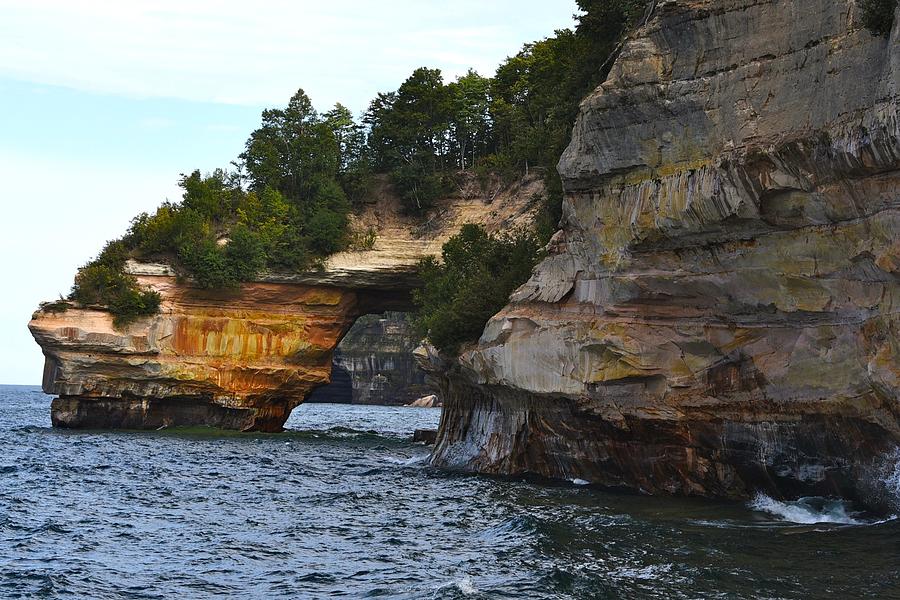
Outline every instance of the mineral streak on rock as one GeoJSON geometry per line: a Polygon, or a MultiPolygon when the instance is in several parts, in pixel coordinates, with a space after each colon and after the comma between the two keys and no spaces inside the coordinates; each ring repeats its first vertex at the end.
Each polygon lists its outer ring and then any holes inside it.
{"type": "Polygon", "coordinates": [[[492,473],[530,473],[651,493],[741,497],[760,489],[777,496],[824,493],[871,499],[868,472],[883,454],[900,443],[900,124],[900,43],[897,20],[889,40],[860,29],[858,7],[848,0],[680,0],[661,2],[651,20],[627,41],[606,82],[583,102],[571,143],[558,165],[567,192],[562,227],[532,277],[488,325],[479,343],[446,371],[442,383],[445,406],[433,461],[436,465],[492,473]]]}
{"type": "Polygon", "coordinates": [[[43,391],[60,396],[51,405],[54,426],[80,428],[151,428],[205,425],[239,430],[280,431],[292,408],[301,403],[314,388],[330,381],[333,350],[360,314],[411,309],[410,293],[417,284],[416,264],[423,256],[440,253],[441,245],[466,222],[480,222],[491,232],[531,221],[536,207],[531,198],[543,188],[539,178],[526,179],[511,187],[480,190],[473,177],[465,181],[459,196],[440,202],[433,222],[424,224],[402,216],[390,187],[382,181],[371,204],[353,219],[355,229],[371,228],[378,233],[374,248],[335,255],[328,260],[324,270],[290,274],[268,274],[235,290],[213,291],[198,288],[162,264],[130,263],[128,269],[141,283],[158,291],[164,299],[161,312],[117,330],[109,313],[95,308],[73,308],[63,312],[37,311],[28,326],[46,356],[43,391]]]}
{"type": "Polygon", "coordinates": [[[354,292],[294,284],[250,283],[233,295],[212,293],[159,277],[139,277],[140,281],[164,293],[164,307],[158,316],[142,319],[121,330],[114,329],[109,313],[87,309],[71,309],[62,314],[37,313],[29,327],[46,352],[44,391],[61,395],[52,406],[53,424],[62,427],[95,427],[156,428],[171,425],[212,425],[226,428],[278,431],[290,412],[314,386],[329,379],[331,351],[359,313],[359,299],[354,292]]]}

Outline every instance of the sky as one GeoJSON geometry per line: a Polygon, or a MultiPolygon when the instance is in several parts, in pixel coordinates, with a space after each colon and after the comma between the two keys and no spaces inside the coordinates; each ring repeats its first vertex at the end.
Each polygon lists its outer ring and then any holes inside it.
{"type": "Polygon", "coordinates": [[[91,259],[107,240],[121,235],[134,215],[179,197],[178,174],[227,166],[239,154],[249,133],[258,125],[262,108],[283,106],[300,86],[322,111],[339,101],[359,115],[376,93],[394,90],[417,66],[439,67],[448,80],[473,68],[486,76],[524,43],[551,35],[556,29],[572,26],[576,0],[341,0],[263,0],[238,2],[215,0],[0,0],[0,264],[4,273],[0,301],[0,384],[40,384],[43,356],[25,326],[39,302],[67,294],[77,267],[91,259]]]}

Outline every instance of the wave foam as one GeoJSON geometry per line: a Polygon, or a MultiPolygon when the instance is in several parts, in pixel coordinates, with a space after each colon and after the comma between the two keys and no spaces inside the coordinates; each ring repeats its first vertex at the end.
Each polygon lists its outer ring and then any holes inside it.
{"type": "Polygon", "coordinates": [[[900,447],[886,457],[885,462],[884,473],[881,481],[886,491],[894,502],[900,505],[900,447]]]}
{"type": "Polygon", "coordinates": [[[478,593],[477,589],[474,585],[472,579],[467,576],[460,580],[455,582],[456,587],[465,595],[473,595],[478,593]]]}
{"type": "Polygon", "coordinates": [[[871,523],[859,518],[859,512],[848,511],[848,505],[844,500],[813,497],[801,498],[795,501],[780,501],[759,493],[750,504],[751,509],[767,513],[786,521],[799,524],[824,524],[863,525],[871,523]]]}

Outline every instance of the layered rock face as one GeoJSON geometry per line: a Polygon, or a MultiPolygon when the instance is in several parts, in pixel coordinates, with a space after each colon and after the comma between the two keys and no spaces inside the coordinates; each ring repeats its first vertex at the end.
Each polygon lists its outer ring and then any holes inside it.
{"type": "Polygon", "coordinates": [[[436,465],[492,473],[534,473],[651,493],[743,497],[759,489],[773,495],[836,494],[875,503],[878,464],[900,441],[900,54],[897,23],[889,40],[873,36],[859,25],[858,6],[845,0],[680,0],[659,3],[649,22],[628,39],[606,82],[584,101],[571,144],[558,165],[567,191],[562,228],[532,278],[489,324],[480,341],[443,378],[445,408],[433,461],[436,465]]]}
{"type": "Polygon", "coordinates": [[[389,312],[382,315],[368,315],[358,319],[339,344],[334,353],[331,383],[316,390],[308,401],[313,402],[349,402],[357,404],[405,405],[422,396],[427,390],[425,383],[425,373],[416,365],[413,352],[420,342],[406,313],[389,312]]]}
{"type": "Polygon", "coordinates": [[[410,294],[417,284],[416,265],[423,256],[440,253],[441,245],[466,222],[478,222],[493,231],[528,222],[536,209],[531,197],[542,188],[537,178],[500,190],[463,189],[458,196],[440,201],[433,222],[420,222],[400,215],[397,199],[383,181],[371,205],[354,218],[357,229],[371,228],[378,233],[374,248],[334,255],[320,272],[269,274],[231,291],[206,291],[179,277],[166,265],[130,263],[129,270],[142,284],[158,291],[163,299],[161,312],[117,330],[109,313],[93,308],[71,308],[63,312],[37,311],[28,326],[46,356],[43,391],[57,395],[51,409],[54,426],[88,428],[152,428],[200,425],[242,430],[279,431],[292,410],[315,388],[330,380],[333,351],[357,318],[364,314],[411,310],[410,294]]]}
{"type": "Polygon", "coordinates": [[[176,282],[175,278],[140,276],[139,280],[164,294],[163,310],[158,316],[142,319],[118,331],[106,311],[72,308],[63,313],[37,313],[29,326],[45,353],[44,391],[60,395],[52,404],[53,425],[63,427],[120,428],[155,428],[169,426],[210,425],[230,429],[279,431],[290,411],[316,386],[329,381],[331,352],[361,310],[358,295],[349,291],[295,284],[253,283],[233,295],[217,294],[176,282]]]}

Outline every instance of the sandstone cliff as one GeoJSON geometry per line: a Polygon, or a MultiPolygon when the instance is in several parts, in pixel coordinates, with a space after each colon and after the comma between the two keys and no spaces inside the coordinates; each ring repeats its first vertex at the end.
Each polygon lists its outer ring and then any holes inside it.
{"type": "Polygon", "coordinates": [[[37,311],[28,326],[46,356],[43,391],[57,395],[51,410],[54,425],[64,427],[131,428],[202,425],[245,430],[279,431],[289,414],[316,387],[329,382],[333,351],[358,316],[392,310],[410,310],[410,293],[417,285],[416,262],[428,254],[440,254],[441,245],[466,222],[477,222],[494,231],[530,222],[537,207],[532,198],[543,189],[539,178],[528,178],[506,188],[479,189],[473,176],[465,176],[458,195],[442,200],[426,222],[403,217],[389,186],[382,182],[371,205],[353,219],[356,230],[374,229],[377,235],[374,248],[331,256],[323,270],[305,273],[269,273],[235,290],[209,291],[179,278],[165,265],[129,264],[130,273],[162,295],[162,310],[157,316],[142,318],[119,331],[106,311],[89,308],[71,308],[65,312],[37,311]]]}
{"type": "Polygon", "coordinates": [[[890,40],[873,36],[859,25],[858,7],[848,0],[672,0],[659,3],[649,22],[628,39],[606,82],[583,102],[572,142],[558,165],[567,191],[562,228],[551,244],[549,256],[486,329],[477,347],[465,353],[443,380],[445,408],[433,461],[438,466],[502,474],[533,473],[646,492],[741,497],[760,489],[776,495],[833,494],[870,499],[879,460],[900,442],[900,55],[897,19],[890,40]]]}
{"type": "Polygon", "coordinates": [[[316,389],[307,402],[350,402],[356,404],[405,405],[424,395],[429,390],[425,385],[425,373],[417,366],[413,353],[420,342],[406,313],[389,312],[382,315],[367,315],[358,319],[334,351],[331,383],[316,389]]]}

